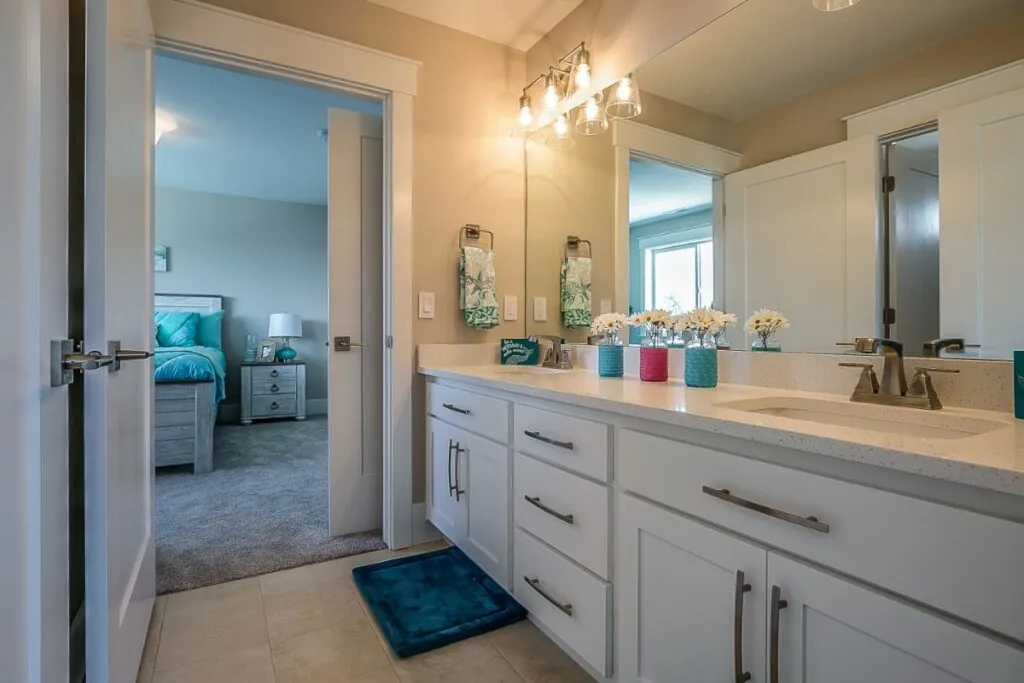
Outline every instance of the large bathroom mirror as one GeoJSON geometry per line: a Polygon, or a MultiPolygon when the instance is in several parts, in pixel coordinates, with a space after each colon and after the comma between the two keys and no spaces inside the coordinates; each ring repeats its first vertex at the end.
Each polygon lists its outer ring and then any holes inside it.
{"type": "Polygon", "coordinates": [[[661,308],[680,313],[697,306],[713,306],[739,317],[726,336],[733,349],[748,349],[753,342],[742,322],[758,309],[779,310],[791,323],[775,339],[784,351],[843,353],[856,337],[884,337],[902,342],[907,356],[1005,358],[1024,346],[1024,315],[1018,302],[1024,282],[1024,7],[1020,0],[862,0],[841,11],[820,12],[811,0],[750,0],[639,68],[632,77],[640,89],[642,114],[630,120],[612,120],[607,132],[595,135],[544,127],[527,137],[527,333],[587,342],[593,316],[661,308]]]}

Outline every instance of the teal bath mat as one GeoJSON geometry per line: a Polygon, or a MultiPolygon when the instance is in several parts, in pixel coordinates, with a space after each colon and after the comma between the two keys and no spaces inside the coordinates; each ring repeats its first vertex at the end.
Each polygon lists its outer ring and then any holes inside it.
{"type": "Polygon", "coordinates": [[[440,550],[353,568],[353,578],[395,654],[401,657],[408,657],[503,627],[521,620],[527,616],[526,610],[457,548],[453,546],[440,550]]]}

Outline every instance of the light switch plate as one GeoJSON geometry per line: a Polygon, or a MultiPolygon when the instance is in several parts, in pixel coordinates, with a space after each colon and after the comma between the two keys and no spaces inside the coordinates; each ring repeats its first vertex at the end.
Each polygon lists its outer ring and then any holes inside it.
{"type": "Polygon", "coordinates": [[[504,320],[509,321],[515,321],[518,317],[518,300],[517,296],[511,295],[504,295],[504,320]]]}
{"type": "Polygon", "coordinates": [[[612,312],[612,301],[609,299],[600,299],[600,314],[607,314],[612,312]]]}
{"type": "Polygon", "coordinates": [[[435,296],[433,292],[419,292],[418,301],[418,314],[420,319],[431,319],[435,318],[435,296]]]}
{"type": "Polygon", "coordinates": [[[534,297],[533,302],[533,317],[535,322],[543,322],[547,321],[547,302],[546,297],[534,297]]]}

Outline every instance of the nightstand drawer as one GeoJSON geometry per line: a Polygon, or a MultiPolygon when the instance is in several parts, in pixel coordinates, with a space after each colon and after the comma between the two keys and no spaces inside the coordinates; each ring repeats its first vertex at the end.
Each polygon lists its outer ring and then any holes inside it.
{"type": "Polygon", "coordinates": [[[282,364],[270,364],[266,365],[255,365],[250,367],[251,377],[254,385],[261,382],[271,382],[283,379],[289,379],[294,382],[297,376],[297,367],[294,365],[282,364]]]}
{"type": "Polygon", "coordinates": [[[253,378],[251,391],[253,395],[267,395],[290,394],[296,393],[297,381],[294,377],[292,378],[262,379],[253,378]]]}
{"type": "Polygon", "coordinates": [[[295,394],[284,396],[272,396],[268,395],[252,397],[252,417],[272,417],[276,415],[283,417],[287,417],[294,416],[296,412],[296,398],[295,394]]]}

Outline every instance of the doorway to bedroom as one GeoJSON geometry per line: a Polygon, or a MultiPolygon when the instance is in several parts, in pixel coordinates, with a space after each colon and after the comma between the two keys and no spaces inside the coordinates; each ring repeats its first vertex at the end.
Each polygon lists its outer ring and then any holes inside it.
{"type": "Polygon", "coordinates": [[[160,53],[154,63],[156,119],[154,226],[157,592],[166,594],[386,547],[380,532],[382,471],[372,460],[380,457],[382,364],[380,270],[381,256],[381,104],[327,90],[160,53]]]}

